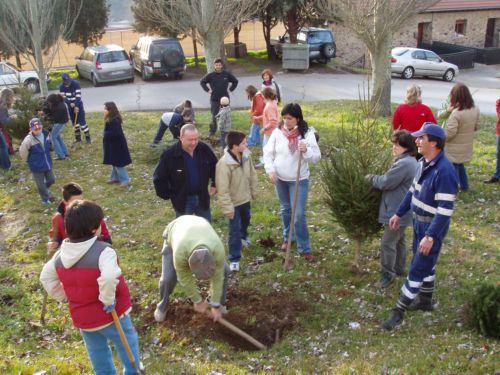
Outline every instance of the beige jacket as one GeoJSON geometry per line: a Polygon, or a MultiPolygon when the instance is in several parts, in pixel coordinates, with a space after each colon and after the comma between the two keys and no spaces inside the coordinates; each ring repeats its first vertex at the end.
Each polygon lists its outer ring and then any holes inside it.
{"type": "Polygon", "coordinates": [[[446,139],[445,146],[445,154],[452,163],[461,164],[470,161],[472,158],[474,132],[480,128],[480,113],[478,107],[471,107],[473,108],[461,110],[454,109],[445,124],[446,139]]]}
{"type": "Polygon", "coordinates": [[[234,211],[234,207],[244,204],[257,197],[257,190],[258,178],[248,149],[243,153],[241,166],[225,149],[224,154],[218,162],[216,168],[217,201],[220,206],[222,211],[226,215],[231,215],[234,211]]]}

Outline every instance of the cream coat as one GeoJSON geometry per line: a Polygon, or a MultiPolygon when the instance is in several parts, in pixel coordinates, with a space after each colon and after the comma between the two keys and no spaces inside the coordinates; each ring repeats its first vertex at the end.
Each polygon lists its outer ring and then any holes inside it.
{"type": "Polygon", "coordinates": [[[244,152],[242,157],[243,161],[241,165],[235,161],[226,149],[223,155],[217,164],[216,169],[217,202],[220,206],[222,211],[225,215],[231,215],[234,211],[234,207],[239,206],[257,197],[257,190],[258,178],[248,149],[244,152]]]}
{"type": "Polygon", "coordinates": [[[452,163],[461,164],[469,161],[472,159],[473,147],[473,142],[474,132],[480,128],[480,113],[478,107],[471,107],[473,108],[461,110],[454,109],[448,119],[445,125],[446,138],[445,147],[445,153],[447,157],[452,163]]]}

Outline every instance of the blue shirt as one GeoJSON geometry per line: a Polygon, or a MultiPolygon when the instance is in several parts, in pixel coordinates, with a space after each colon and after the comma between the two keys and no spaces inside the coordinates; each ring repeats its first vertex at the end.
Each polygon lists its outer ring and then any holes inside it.
{"type": "Polygon", "coordinates": [[[197,159],[196,148],[192,156],[188,154],[185,150],[182,151],[183,156],[186,169],[187,175],[188,195],[198,195],[202,190],[200,177],[200,173],[197,159]]]}

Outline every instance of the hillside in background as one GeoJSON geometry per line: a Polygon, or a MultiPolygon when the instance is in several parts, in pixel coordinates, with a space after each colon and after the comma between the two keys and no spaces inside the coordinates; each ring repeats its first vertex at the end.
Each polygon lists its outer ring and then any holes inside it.
{"type": "Polygon", "coordinates": [[[133,16],[132,12],[130,8],[133,2],[132,0],[106,0],[110,6],[110,12],[109,19],[108,28],[112,28],[130,26],[133,22],[133,16]]]}

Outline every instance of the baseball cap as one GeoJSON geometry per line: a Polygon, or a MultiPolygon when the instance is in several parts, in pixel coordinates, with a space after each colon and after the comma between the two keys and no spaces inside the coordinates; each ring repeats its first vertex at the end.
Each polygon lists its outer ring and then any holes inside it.
{"type": "Polygon", "coordinates": [[[411,133],[412,136],[416,138],[416,137],[420,137],[424,135],[430,135],[434,136],[443,140],[445,140],[446,137],[444,129],[442,128],[438,125],[431,122],[427,122],[422,125],[421,129],[415,132],[411,133]]]}
{"type": "Polygon", "coordinates": [[[30,129],[34,129],[43,127],[42,123],[41,123],[40,119],[36,118],[34,118],[30,120],[29,125],[30,129]]]}
{"type": "Polygon", "coordinates": [[[229,105],[230,102],[228,97],[221,97],[220,101],[220,105],[225,105],[225,106],[229,105]]]}
{"type": "Polygon", "coordinates": [[[66,73],[63,73],[61,76],[62,81],[68,81],[70,80],[70,76],[66,73]]]}
{"type": "Polygon", "coordinates": [[[215,272],[216,266],[215,258],[213,256],[207,248],[202,247],[194,250],[188,260],[189,266],[192,272],[198,280],[205,280],[211,278],[215,272]]]}

